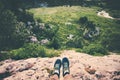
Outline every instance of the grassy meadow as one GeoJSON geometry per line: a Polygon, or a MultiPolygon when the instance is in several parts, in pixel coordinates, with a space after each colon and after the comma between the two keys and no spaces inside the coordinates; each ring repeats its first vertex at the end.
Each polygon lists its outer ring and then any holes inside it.
{"type": "Polygon", "coordinates": [[[87,53],[91,55],[99,56],[108,55],[110,51],[120,53],[119,38],[120,40],[120,24],[119,20],[105,18],[103,17],[97,16],[98,11],[102,10],[101,9],[100,7],[88,7],[74,6],[68,7],[70,6],[58,6],[54,7],[42,7],[32,8],[26,9],[26,12],[32,14],[34,19],[35,22],[36,20],[39,24],[43,23],[45,28],[44,29],[40,29],[41,26],[37,25],[32,25],[32,29],[23,28],[24,30],[20,29],[24,32],[21,33],[24,35],[26,40],[26,36],[25,31],[29,31],[29,33],[33,33],[28,35],[32,36],[35,35],[39,42],[45,39],[49,40],[49,43],[42,45],[38,43],[26,43],[21,47],[17,49],[14,49],[4,53],[0,53],[1,57],[2,56],[1,60],[8,59],[8,58],[19,59],[23,59],[33,57],[50,57],[59,56],[59,55],[61,52],[61,50],[66,50],[66,49],[70,50],[73,49],[79,52],[82,52],[87,53]],[[99,31],[99,34],[97,35],[93,34],[88,34],[90,32],[95,32],[98,27],[99,31]],[[87,37],[86,36],[87,33],[87,37]]]}

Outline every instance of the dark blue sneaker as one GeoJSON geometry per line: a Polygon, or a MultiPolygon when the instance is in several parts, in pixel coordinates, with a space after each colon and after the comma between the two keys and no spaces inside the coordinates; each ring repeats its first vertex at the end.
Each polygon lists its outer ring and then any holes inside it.
{"type": "Polygon", "coordinates": [[[55,74],[59,75],[57,76],[60,77],[60,72],[61,64],[61,60],[59,59],[57,59],[54,65],[54,68],[53,75],[55,74]]]}
{"type": "Polygon", "coordinates": [[[68,58],[64,57],[62,61],[63,69],[63,78],[66,74],[70,74],[69,63],[69,62],[68,58]]]}

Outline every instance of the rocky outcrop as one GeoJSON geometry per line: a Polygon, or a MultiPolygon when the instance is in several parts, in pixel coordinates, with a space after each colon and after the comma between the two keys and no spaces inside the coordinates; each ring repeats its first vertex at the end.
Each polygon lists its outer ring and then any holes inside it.
{"type": "Polygon", "coordinates": [[[110,13],[107,13],[107,12],[103,10],[103,11],[97,13],[98,16],[101,16],[106,18],[115,19],[108,14],[110,13]]]}
{"type": "Polygon", "coordinates": [[[103,10],[99,12],[98,11],[97,15],[103,17],[111,19],[120,20],[120,18],[115,18],[109,15],[110,14],[103,10]]]}
{"type": "MultiPolygon", "coordinates": [[[[101,57],[90,56],[90,55],[82,53],[79,53],[72,50],[67,51],[67,49],[65,52],[64,50],[60,56],[61,57],[47,58],[39,58],[41,57],[35,58],[31,58],[23,60],[16,60],[18,61],[11,60],[7,60],[0,62],[0,80],[49,80],[49,73],[53,70],[53,66],[56,59],[62,59],[64,57],[68,57],[70,61],[70,73],[74,80],[120,80],[120,55],[109,55],[101,57]]],[[[61,80],[63,79],[62,76],[62,68],[61,71],[61,80]]]]}

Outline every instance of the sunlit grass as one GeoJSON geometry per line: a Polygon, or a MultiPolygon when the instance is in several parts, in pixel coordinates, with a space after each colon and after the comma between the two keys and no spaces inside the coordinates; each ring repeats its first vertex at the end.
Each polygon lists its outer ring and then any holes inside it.
{"type": "MultiPolygon", "coordinates": [[[[57,6],[59,7],[54,7],[38,8],[32,8],[28,10],[27,11],[33,14],[35,20],[40,19],[43,23],[52,24],[54,25],[54,23],[56,27],[59,27],[59,30],[57,31],[57,35],[61,41],[61,44],[65,45],[65,43],[69,40],[67,39],[68,35],[72,34],[72,35],[76,36],[78,28],[82,28],[82,27],[78,22],[80,18],[85,16],[87,17],[89,21],[93,21],[94,24],[96,24],[96,27],[100,27],[100,31],[101,35],[100,36],[104,34],[105,31],[109,29],[114,32],[119,32],[119,28],[118,30],[116,30],[116,26],[118,29],[119,25],[119,24],[116,23],[116,20],[114,20],[98,16],[97,15],[98,10],[100,10],[100,8],[98,7],[87,7],[75,6],[69,7],[57,6]]],[[[99,40],[96,41],[100,41],[101,38],[102,40],[102,38],[101,36],[99,40]]],[[[87,43],[89,44],[88,40],[87,43]]],[[[84,41],[86,41],[85,39],[84,41]]]]}
{"type": "Polygon", "coordinates": [[[65,42],[66,40],[66,36],[67,38],[68,34],[75,34],[76,32],[76,27],[80,26],[79,25],[76,21],[78,21],[80,17],[84,16],[95,15],[96,11],[96,9],[89,8],[77,6],[67,7],[62,7],[58,6],[60,7],[55,7],[39,8],[32,8],[28,10],[28,12],[33,13],[35,19],[39,19],[39,17],[42,21],[43,22],[47,23],[51,24],[49,23],[54,23],[58,25],[59,27],[59,31],[57,32],[61,35],[59,37],[63,39],[65,42]],[[71,23],[70,25],[68,24],[71,23]],[[67,24],[69,25],[66,25],[67,24]]]}
{"type": "Polygon", "coordinates": [[[74,7],[52,7],[48,8],[50,7],[46,8],[34,8],[27,10],[30,12],[34,14],[34,18],[38,18],[38,17],[42,19],[44,23],[45,22],[52,21],[54,20],[54,22],[59,22],[64,23],[62,22],[68,21],[72,19],[73,20],[74,19],[78,19],[78,16],[85,16],[87,14],[95,14],[96,13],[96,9],[89,8],[77,6],[72,6],[74,7]]]}

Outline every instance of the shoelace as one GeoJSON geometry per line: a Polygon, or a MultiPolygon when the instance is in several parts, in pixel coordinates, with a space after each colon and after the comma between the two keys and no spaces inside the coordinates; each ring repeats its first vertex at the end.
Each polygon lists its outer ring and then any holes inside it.
{"type": "Polygon", "coordinates": [[[59,70],[60,65],[58,64],[55,65],[55,70],[59,70]]]}
{"type": "Polygon", "coordinates": [[[64,63],[64,73],[69,72],[68,67],[68,63],[64,63]]]}

